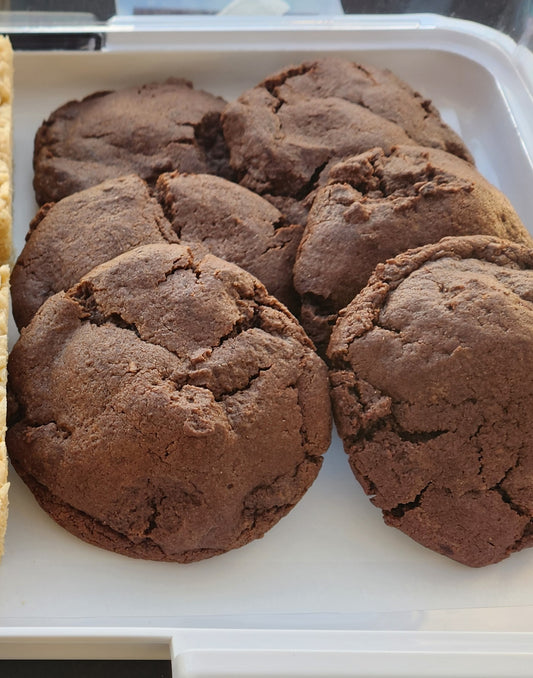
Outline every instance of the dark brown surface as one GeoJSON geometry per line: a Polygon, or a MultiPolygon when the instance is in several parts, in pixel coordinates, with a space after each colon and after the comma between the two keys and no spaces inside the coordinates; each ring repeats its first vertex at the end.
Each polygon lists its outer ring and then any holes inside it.
{"type": "Polygon", "coordinates": [[[44,301],[56,292],[68,289],[95,266],[141,244],[175,242],[178,238],[165,218],[161,206],[150,196],[146,183],[134,174],[124,177],[108,180],[103,183],[67,197],[57,203],[44,205],[32,221],[25,245],[13,269],[11,279],[11,292],[14,317],[19,328],[27,324],[44,301]]]}
{"type": "Polygon", "coordinates": [[[211,557],[260,537],[294,506],[315,479],[331,437],[327,370],[294,318],[248,272],[210,255],[198,260],[186,246],[168,244],[139,247],[96,268],[67,293],[58,293],[44,303],[11,352],[9,364],[9,413],[8,450],[13,464],[41,504],[59,524],[89,542],[134,557],[185,562],[211,557]]]}
{"type": "Polygon", "coordinates": [[[340,315],[328,351],[334,366],[331,374],[334,415],[355,475],[375,505],[382,509],[385,521],[426,546],[472,567],[491,564],[532,543],[533,491],[533,382],[530,377],[533,372],[533,249],[484,236],[452,238],[401,255],[378,268],[370,283],[340,315]]]}
{"type": "Polygon", "coordinates": [[[227,159],[220,128],[220,114],[226,102],[221,98],[193,88],[187,80],[175,79],[169,81],[109,92],[94,93],[81,101],[72,101],[60,107],[45,121],[36,134],[34,154],[34,187],[38,204],[55,201],[75,192],[97,184],[109,178],[135,173],[152,184],[160,174],[176,169],[189,172],[210,172],[226,174],[227,170],[227,159]]]}
{"type": "Polygon", "coordinates": [[[366,284],[370,275],[377,264],[408,249],[437,241],[446,236],[485,234],[533,245],[533,241],[506,197],[497,189],[486,181],[472,165],[444,151],[414,146],[400,146],[387,153],[381,149],[375,149],[345,160],[332,167],[329,174],[329,184],[317,191],[294,267],[294,286],[303,298],[301,317],[303,326],[320,349],[325,350],[338,311],[349,303],[366,284]]]}
{"type": "Polygon", "coordinates": [[[156,194],[173,228],[183,242],[199,241],[209,249],[214,255],[235,263],[259,278],[271,293],[294,312],[298,311],[299,301],[292,284],[292,271],[297,248],[303,231],[303,226],[289,224],[278,209],[256,194],[238,185],[216,176],[173,173],[160,176],[156,186],[156,194]]]}
{"type": "Polygon", "coordinates": [[[68,289],[95,266],[141,244],[187,241],[198,241],[215,255],[237,264],[260,279],[274,295],[294,312],[299,310],[299,297],[292,286],[292,269],[303,226],[287,224],[281,213],[267,201],[241,186],[212,175],[193,175],[172,173],[161,176],[156,192],[173,226],[167,220],[160,205],[151,195],[145,182],[135,175],[109,180],[42,207],[32,222],[26,243],[14,267],[11,279],[13,311],[18,327],[26,325],[44,301],[54,293],[68,289]]]}
{"type": "Polygon", "coordinates": [[[230,152],[230,162],[242,184],[261,194],[281,195],[301,199],[315,188],[321,174],[332,161],[379,146],[389,150],[394,144],[416,144],[440,148],[470,160],[471,156],[457,135],[444,124],[435,108],[426,100],[390,72],[340,59],[329,58],[289,67],[267,78],[257,86],[242,94],[237,101],[228,104],[223,114],[223,130],[230,152]]]}

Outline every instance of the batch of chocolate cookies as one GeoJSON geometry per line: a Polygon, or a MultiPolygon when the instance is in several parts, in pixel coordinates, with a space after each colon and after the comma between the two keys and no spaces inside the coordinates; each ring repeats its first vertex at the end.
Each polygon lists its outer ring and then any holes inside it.
{"type": "Polygon", "coordinates": [[[333,415],[355,476],[387,522],[429,548],[473,567],[491,564],[533,543],[533,241],[506,197],[479,174],[463,141],[443,122],[433,104],[388,71],[328,57],[283,69],[229,103],[178,79],[111,92],[100,92],[58,108],[42,125],[35,138],[34,187],[39,208],[12,274],[13,313],[21,334],[9,358],[8,449],[12,463],[43,508],[63,527],[90,543],[131,557],[188,562],[220,554],[259,538],[297,503],[317,477],[330,440],[333,415]]]}

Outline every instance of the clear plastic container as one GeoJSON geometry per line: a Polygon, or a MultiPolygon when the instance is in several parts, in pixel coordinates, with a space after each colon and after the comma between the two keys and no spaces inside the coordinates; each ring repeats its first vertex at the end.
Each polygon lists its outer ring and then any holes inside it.
{"type": "MultiPolygon", "coordinates": [[[[339,440],[335,438],[318,479],[299,505],[261,540],[225,555],[191,565],[145,562],[122,557],[85,544],[61,529],[39,509],[31,494],[13,472],[5,556],[0,566],[0,658],[95,657],[172,657],[176,676],[216,677],[221,676],[530,676],[533,642],[533,548],[496,565],[474,571],[425,549],[386,525],[353,478],[339,440]]],[[[15,58],[15,246],[21,249],[29,222],[36,210],[31,185],[33,135],[43,119],[60,104],[94,91],[178,76],[189,77],[195,85],[231,99],[278,67],[320,55],[336,55],[388,67],[436,103],[446,121],[465,139],[481,172],[507,195],[533,234],[533,58],[525,43],[478,23],[432,14],[338,16],[274,16],[258,18],[227,16],[184,16],[174,23],[159,15],[115,17],[104,23],[75,22],[33,26],[33,36],[100,36],[89,49],[19,50],[15,58]]],[[[10,17],[12,35],[31,33],[21,18],[10,17]]]]}

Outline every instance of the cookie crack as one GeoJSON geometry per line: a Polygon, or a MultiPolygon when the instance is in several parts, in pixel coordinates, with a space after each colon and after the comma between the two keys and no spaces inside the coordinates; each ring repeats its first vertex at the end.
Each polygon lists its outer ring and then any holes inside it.
{"type": "Polygon", "coordinates": [[[297,383],[289,384],[287,388],[295,390],[296,394],[296,399],[298,407],[300,411],[301,421],[302,422],[299,428],[299,433],[302,446],[306,459],[314,459],[313,455],[310,455],[307,449],[309,442],[306,429],[304,424],[305,420],[302,404],[301,405],[300,392],[297,383]]]}
{"type": "Polygon", "coordinates": [[[268,252],[275,251],[280,251],[284,249],[290,242],[289,240],[285,240],[285,241],[268,245],[261,253],[256,256],[261,257],[262,257],[268,253],[268,252]]]}
{"type": "Polygon", "coordinates": [[[288,220],[284,215],[280,213],[279,217],[272,223],[272,226],[275,231],[279,229],[291,226],[291,224],[288,220]]]}
{"type": "Polygon", "coordinates": [[[355,62],[351,62],[354,69],[361,72],[368,77],[372,84],[377,86],[379,84],[378,83],[372,74],[364,65],[355,62]]]}
{"type": "Polygon", "coordinates": [[[285,71],[263,81],[262,85],[272,96],[280,101],[279,94],[277,90],[286,83],[290,78],[304,75],[314,70],[315,66],[313,63],[304,63],[299,65],[287,68],[285,71]]]}
{"type": "MultiPolygon", "coordinates": [[[[378,320],[375,324],[375,329],[379,329],[384,330],[391,333],[403,338],[403,331],[393,326],[378,319],[378,320]]],[[[387,309],[385,304],[380,311],[380,314],[387,309]]],[[[406,343],[412,343],[411,341],[406,343]]]]}
{"type": "Polygon", "coordinates": [[[396,420],[393,430],[402,441],[417,444],[423,444],[436,439],[450,432],[451,431],[445,429],[441,430],[423,431],[409,431],[400,427],[396,420]]]}
{"type": "Polygon", "coordinates": [[[207,389],[213,393],[214,400],[217,402],[224,402],[224,400],[233,396],[239,393],[245,392],[247,390],[251,388],[254,382],[271,369],[272,365],[268,365],[268,366],[260,368],[253,374],[249,376],[246,384],[215,395],[211,389],[207,389]]]}
{"type": "MultiPolygon", "coordinates": [[[[484,466],[483,447],[477,443],[477,452],[478,464],[479,466],[477,475],[481,478],[482,482],[486,482],[483,474],[484,472],[484,466]]],[[[480,432],[483,427],[483,424],[479,424],[474,432],[468,438],[471,443],[474,444],[476,439],[480,432]]]]}
{"type": "Polygon", "coordinates": [[[424,111],[424,115],[423,119],[425,120],[433,115],[433,108],[431,100],[422,98],[418,92],[414,94],[421,100],[419,102],[421,107],[424,111]]]}
{"type": "MultiPolygon", "coordinates": [[[[157,502],[154,498],[150,502],[151,514],[148,519],[148,524],[147,528],[143,532],[144,536],[148,537],[157,527],[157,519],[161,514],[159,508],[160,502],[157,502]]],[[[160,501],[161,501],[167,497],[162,497],[160,501]]]]}
{"type": "MultiPolygon", "coordinates": [[[[159,232],[165,241],[170,242],[167,237],[167,233],[166,226],[161,220],[160,218],[156,218],[155,221],[156,227],[159,232]]],[[[180,237],[180,234],[175,231],[174,230],[173,226],[171,224],[171,229],[175,232],[178,238],[180,237]]],[[[164,214],[164,218],[166,218],[166,221],[169,222],[169,219],[164,214]]]]}
{"type": "Polygon", "coordinates": [[[198,145],[204,152],[208,153],[209,150],[216,146],[217,142],[222,138],[220,120],[220,113],[213,111],[211,111],[204,114],[200,121],[195,124],[189,124],[192,126],[194,133],[194,139],[198,145]]]}
{"type": "Polygon", "coordinates": [[[384,511],[384,514],[388,514],[396,518],[401,518],[408,512],[420,507],[423,496],[428,489],[432,484],[431,480],[422,488],[413,501],[399,504],[395,507],[387,511],[384,511]]]}
{"type": "Polygon", "coordinates": [[[169,188],[163,183],[163,178],[161,177],[157,184],[155,189],[158,193],[157,200],[163,211],[164,216],[170,224],[172,229],[176,234],[178,238],[181,238],[181,231],[182,229],[181,224],[174,224],[175,212],[175,208],[176,200],[169,188]]]}
{"type": "Polygon", "coordinates": [[[310,178],[300,189],[294,196],[295,199],[300,201],[305,199],[311,191],[313,191],[317,184],[319,180],[320,176],[322,172],[327,166],[331,159],[328,159],[316,167],[313,173],[310,178]]]}
{"type": "Polygon", "coordinates": [[[126,321],[117,311],[109,314],[102,314],[99,309],[95,309],[87,318],[90,323],[97,326],[108,325],[112,325],[118,328],[134,333],[139,339],[143,340],[139,331],[135,323],[126,321]]]}
{"type": "MultiPolygon", "coordinates": [[[[330,319],[330,316],[334,315],[336,319],[338,313],[332,300],[313,292],[306,292],[302,295],[302,303],[307,304],[313,308],[317,314],[322,316],[326,319],[330,319]]],[[[334,325],[334,322],[330,323],[334,325]]]]}
{"type": "Polygon", "coordinates": [[[54,420],[51,420],[47,422],[34,422],[26,420],[24,422],[25,427],[31,429],[36,429],[48,427],[52,426],[57,433],[57,437],[62,438],[60,439],[65,440],[71,437],[74,432],[64,424],[60,424],[54,420]]]}
{"type": "Polygon", "coordinates": [[[195,266],[191,258],[185,265],[182,259],[179,257],[173,261],[169,269],[165,270],[164,277],[157,281],[158,286],[162,284],[166,281],[175,273],[181,271],[191,271],[195,275],[196,281],[199,281],[201,276],[201,272],[199,268],[195,266]]]}
{"type": "Polygon", "coordinates": [[[516,513],[521,516],[530,517],[530,511],[525,510],[515,503],[509,494],[502,486],[510,475],[510,473],[518,468],[520,464],[520,456],[518,456],[514,464],[507,469],[500,481],[490,488],[488,490],[496,491],[501,497],[504,502],[516,513]]]}
{"type": "Polygon", "coordinates": [[[293,481],[298,477],[301,466],[307,462],[310,462],[315,464],[320,463],[320,458],[310,457],[306,455],[295,467],[291,474],[281,474],[275,478],[270,484],[261,484],[252,489],[246,496],[243,501],[243,506],[241,514],[243,519],[252,522],[240,532],[237,538],[238,542],[256,529],[259,520],[272,514],[279,514],[284,515],[294,507],[297,501],[274,504],[267,506],[255,506],[249,505],[254,496],[264,491],[268,495],[276,485],[287,477],[293,481]]]}
{"type": "Polygon", "coordinates": [[[247,315],[243,315],[235,321],[230,331],[220,337],[217,345],[211,348],[220,348],[226,341],[235,337],[253,328],[261,328],[260,313],[260,306],[256,303],[252,311],[251,316],[247,315]]]}
{"type": "Polygon", "coordinates": [[[355,177],[353,169],[349,163],[344,162],[332,170],[328,183],[330,184],[341,183],[346,183],[364,196],[372,195],[374,198],[376,192],[381,193],[381,197],[387,197],[387,191],[383,169],[379,164],[379,157],[378,153],[368,153],[365,159],[369,166],[370,171],[365,171],[365,165],[359,164],[356,169],[355,177]]]}

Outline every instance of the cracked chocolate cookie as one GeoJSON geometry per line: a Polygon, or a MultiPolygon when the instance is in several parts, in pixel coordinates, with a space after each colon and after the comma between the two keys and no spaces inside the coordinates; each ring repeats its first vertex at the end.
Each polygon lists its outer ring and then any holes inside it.
{"type": "Polygon", "coordinates": [[[36,134],[34,150],[34,188],[38,204],[57,200],[110,178],[135,173],[152,185],[161,173],[176,169],[189,172],[219,173],[225,176],[228,171],[226,152],[220,128],[220,114],[226,103],[223,99],[201,90],[194,90],[189,80],[171,79],[163,83],[157,83],[108,92],[97,92],[80,101],[71,101],[60,107],[45,121],[36,134]]]}
{"type": "Polygon", "coordinates": [[[444,151],[414,146],[398,146],[389,151],[378,148],[342,161],[332,167],[327,185],[319,190],[314,200],[294,267],[294,285],[302,298],[301,323],[321,351],[325,351],[338,311],[347,305],[366,284],[370,275],[377,264],[406,250],[439,240],[443,237],[482,234],[491,235],[533,246],[533,241],[507,198],[468,163],[444,151]]]}
{"type": "Polygon", "coordinates": [[[27,324],[45,300],[57,292],[68,289],[94,267],[122,253],[142,244],[172,242],[177,242],[178,238],[164,216],[161,206],[152,198],[144,181],[134,174],[116,179],[111,179],[67,197],[54,204],[48,203],[41,208],[31,223],[26,243],[12,271],[11,288],[13,315],[19,328],[27,324]]]}
{"type": "Polygon", "coordinates": [[[55,203],[45,203],[32,222],[26,243],[14,267],[11,282],[14,316],[19,328],[27,324],[44,301],[54,293],[68,289],[94,267],[141,244],[185,241],[200,243],[215,255],[237,264],[260,279],[271,293],[295,313],[299,308],[299,297],[292,286],[292,269],[303,226],[287,224],[282,214],[266,200],[238,185],[213,175],[193,175],[173,173],[161,175],[155,191],[172,225],[166,219],[160,205],[151,195],[145,182],[135,175],[111,179],[67,197],[55,203]]]}
{"type": "Polygon", "coordinates": [[[215,255],[237,264],[260,279],[270,293],[295,312],[299,306],[299,299],[294,290],[292,282],[292,272],[297,249],[303,230],[303,226],[290,224],[278,209],[256,194],[238,185],[216,176],[173,173],[162,175],[156,184],[156,194],[174,230],[183,242],[201,242],[215,255]]]}
{"type": "Polygon", "coordinates": [[[442,120],[430,102],[388,71],[340,59],[328,58],[287,68],[269,77],[228,105],[222,116],[224,136],[230,151],[230,162],[241,184],[259,193],[303,199],[316,187],[321,175],[331,162],[379,146],[388,150],[396,144],[413,144],[440,148],[471,161],[471,156],[460,139],[442,120]]]}
{"type": "Polygon", "coordinates": [[[511,553],[533,544],[533,446],[531,440],[533,413],[533,249],[484,235],[451,238],[408,252],[378,267],[368,286],[341,312],[327,351],[334,367],[331,372],[333,412],[355,475],[374,504],[382,509],[385,523],[398,528],[423,545],[467,565],[477,567],[500,561],[511,553]]]}
{"type": "Polygon", "coordinates": [[[184,245],[165,244],[141,246],[97,267],[67,292],[60,292],[46,301],[22,333],[10,356],[8,449],[12,462],[43,508],[63,527],[92,544],[133,557],[183,562],[203,559],[243,545],[265,533],[296,504],[315,479],[329,443],[331,426],[327,370],[294,317],[249,273],[209,254],[200,259],[184,245]]]}

